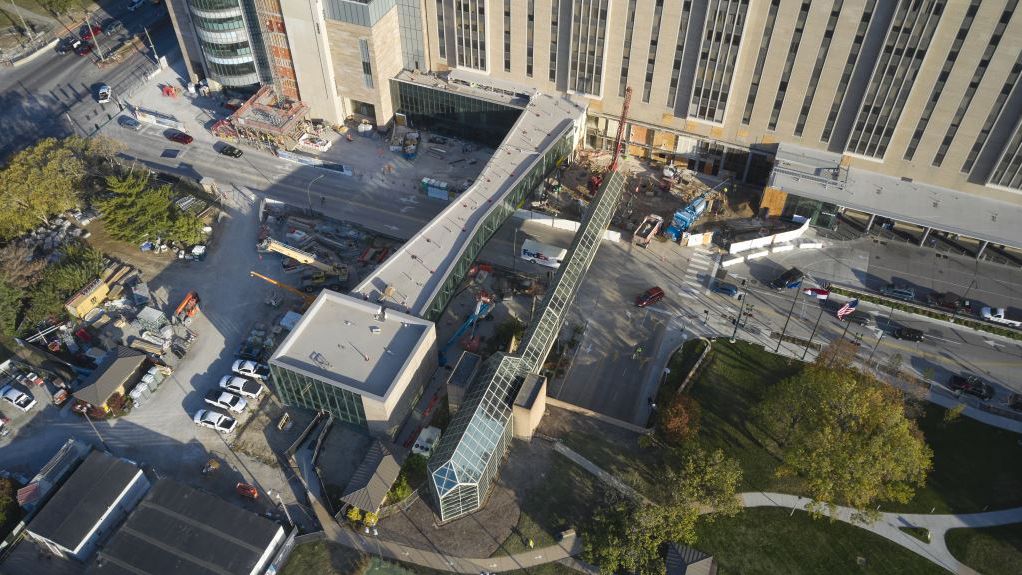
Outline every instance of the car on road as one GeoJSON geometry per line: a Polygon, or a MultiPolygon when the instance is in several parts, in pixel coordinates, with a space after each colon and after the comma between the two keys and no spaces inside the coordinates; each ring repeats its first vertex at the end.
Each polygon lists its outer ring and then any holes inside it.
{"type": "Polygon", "coordinates": [[[183,132],[175,130],[171,130],[166,133],[165,136],[167,139],[178,143],[186,145],[191,143],[195,140],[193,137],[183,132]]]}
{"type": "Polygon", "coordinates": [[[237,425],[237,420],[222,413],[204,409],[199,409],[193,417],[194,424],[213,429],[221,433],[228,434],[234,431],[237,425]]]}
{"type": "Polygon", "coordinates": [[[238,376],[228,375],[222,377],[219,383],[220,388],[242,396],[246,398],[258,399],[265,390],[264,386],[253,380],[238,376]]]}
{"type": "Polygon", "coordinates": [[[659,287],[652,287],[636,297],[635,305],[640,308],[652,305],[660,301],[664,298],[665,294],[664,290],[659,287]]]}
{"type": "Polygon", "coordinates": [[[845,321],[864,327],[868,327],[872,325],[872,317],[868,313],[860,311],[853,311],[850,315],[846,316],[845,321]]]}
{"type": "Polygon", "coordinates": [[[85,56],[91,53],[94,47],[91,43],[87,42],[80,42],[75,49],[75,53],[79,56],[85,56]]]}
{"type": "Polygon", "coordinates": [[[741,295],[738,286],[730,283],[720,282],[713,285],[712,291],[716,293],[722,294],[728,297],[741,299],[741,295]]]}
{"type": "Polygon", "coordinates": [[[98,89],[97,94],[97,102],[101,104],[110,102],[112,94],[112,90],[110,86],[102,83],[98,89]]]}
{"type": "Polygon", "coordinates": [[[993,386],[974,375],[970,374],[963,374],[961,375],[952,375],[949,379],[948,384],[948,388],[956,392],[969,394],[984,400],[991,399],[995,394],[993,386]]]}
{"type": "Polygon", "coordinates": [[[142,128],[142,124],[137,120],[129,116],[119,116],[118,122],[121,126],[135,131],[140,131],[142,128]]]}
{"type": "Polygon", "coordinates": [[[243,151],[231,145],[224,144],[219,150],[218,153],[222,155],[229,156],[235,158],[239,158],[243,156],[243,151]]]}
{"type": "Polygon", "coordinates": [[[924,337],[924,333],[918,329],[900,326],[892,330],[891,334],[894,338],[902,340],[917,342],[923,341],[924,337]]]}
{"type": "Polygon", "coordinates": [[[37,402],[31,395],[20,390],[11,385],[6,385],[0,389],[0,398],[8,402],[16,408],[24,412],[28,412],[31,408],[35,406],[37,402]]]}
{"type": "Polygon", "coordinates": [[[270,371],[268,366],[264,364],[249,360],[237,360],[233,363],[232,370],[235,374],[252,379],[261,380],[265,380],[269,377],[270,371]]]}
{"type": "Polygon", "coordinates": [[[243,413],[247,407],[247,401],[239,396],[226,390],[215,389],[206,394],[204,398],[205,402],[216,407],[235,413],[243,413]]]}
{"type": "Polygon", "coordinates": [[[132,12],[143,6],[146,0],[131,0],[127,6],[128,11],[132,12]]]}
{"type": "Polygon", "coordinates": [[[62,55],[77,51],[77,50],[81,45],[83,43],[81,39],[73,35],[65,37],[59,41],[55,49],[58,54],[62,55]]]}
{"type": "Polygon", "coordinates": [[[953,311],[964,309],[968,310],[970,307],[970,302],[964,299],[960,296],[952,292],[931,292],[926,295],[926,301],[928,305],[953,311]]]}
{"type": "Polygon", "coordinates": [[[915,300],[915,290],[910,287],[893,284],[889,284],[880,289],[880,293],[885,296],[891,298],[906,301],[911,301],[915,300]]]}
{"type": "Polygon", "coordinates": [[[800,287],[804,277],[804,273],[798,269],[793,267],[782,274],[772,281],[769,286],[777,290],[788,289],[792,289],[800,287]]]}
{"type": "Polygon", "coordinates": [[[83,40],[88,41],[92,40],[93,38],[103,34],[103,29],[98,25],[91,25],[83,24],[81,28],[80,35],[83,40]]]}

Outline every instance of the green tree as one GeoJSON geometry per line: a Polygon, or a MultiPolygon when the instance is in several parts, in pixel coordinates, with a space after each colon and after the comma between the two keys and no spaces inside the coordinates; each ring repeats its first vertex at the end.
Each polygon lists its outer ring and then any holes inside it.
{"type": "Polygon", "coordinates": [[[763,426],[780,445],[782,463],[778,470],[779,475],[798,475],[806,480],[809,494],[816,500],[810,510],[818,514],[825,506],[832,510],[834,505],[842,504],[863,510],[880,501],[908,502],[918,486],[922,486],[932,465],[932,451],[926,444],[914,421],[906,417],[902,392],[880,382],[874,377],[843,364],[833,367],[814,363],[794,377],[785,380],[772,388],[767,398],[758,408],[757,416],[763,426]]]}
{"type": "Polygon", "coordinates": [[[733,515],[741,508],[735,492],[741,480],[741,471],[737,462],[726,457],[722,451],[707,452],[697,447],[683,456],[680,467],[666,471],[663,480],[663,505],[632,500],[614,492],[608,493],[605,500],[597,506],[593,517],[583,528],[583,556],[586,561],[598,565],[605,573],[630,572],[642,575],[663,573],[665,568],[662,553],[664,544],[671,542],[694,543],[696,539],[695,526],[701,514],[711,519],[719,515],[733,515]]]}
{"type": "Polygon", "coordinates": [[[30,303],[25,315],[33,322],[64,316],[63,304],[72,295],[98,277],[104,268],[102,252],[81,244],[70,244],[65,249],[63,259],[58,263],[47,268],[38,283],[30,292],[30,303]]]}
{"type": "Polygon", "coordinates": [[[75,207],[78,200],[75,190],[85,175],[85,164],[75,152],[63,142],[52,138],[46,138],[13,156],[6,168],[0,171],[0,205],[4,206],[4,217],[0,219],[0,240],[6,240],[19,235],[41,223],[48,223],[49,217],[75,207]]]}
{"type": "Polygon", "coordinates": [[[7,336],[12,336],[16,335],[19,317],[24,306],[25,292],[22,288],[13,285],[4,279],[0,279],[0,334],[7,336]]]}
{"type": "Polygon", "coordinates": [[[204,237],[202,222],[192,214],[181,211],[172,201],[172,190],[168,185],[150,189],[147,173],[131,172],[122,176],[112,175],[107,177],[106,181],[110,196],[96,203],[105,214],[107,231],[116,239],[129,242],[139,242],[158,238],[190,244],[201,243],[204,237]]]}

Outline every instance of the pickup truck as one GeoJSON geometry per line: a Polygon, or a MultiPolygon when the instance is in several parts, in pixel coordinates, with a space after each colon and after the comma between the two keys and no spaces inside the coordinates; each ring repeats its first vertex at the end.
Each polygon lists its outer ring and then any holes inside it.
{"type": "Polygon", "coordinates": [[[1022,317],[1008,311],[1004,308],[999,308],[983,307],[981,310],[981,317],[988,321],[999,324],[1014,327],[1022,327],[1022,317]]]}
{"type": "Polygon", "coordinates": [[[960,296],[952,292],[932,292],[926,295],[926,300],[929,305],[952,311],[959,310],[968,310],[970,307],[970,302],[964,299],[960,296]]]}

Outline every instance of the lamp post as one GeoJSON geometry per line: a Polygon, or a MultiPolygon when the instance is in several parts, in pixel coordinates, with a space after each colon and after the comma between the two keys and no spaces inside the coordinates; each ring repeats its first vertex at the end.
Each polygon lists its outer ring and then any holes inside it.
{"type": "Polygon", "coordinates": [[[889,330],[891,325],[891,320],[893,316],[894,308],[892,303],[891,309],[888,315],[885,325],[885,329],[882,329],[867,359],[866,364],[868,366],[878,347],[884,337],[888,328],[889,330]]]}
{"type": "Polygon", "coordinates": [[[774,353],[778,353],[780,347],[783,341],[783,337],[785,336],[787,326],[789,323],[795,306],[798,300],[798,296],[802,290],[802,283],[800,282],[799,286],[795,288],[795,294],[785,322],[776,347],[774,353]]]}
{"type": "Polygon", "coordinates": [[[314,183],[325,176],[325,174],[321,174],[309,182],[307,186],[307,197],[308,207],[310,214],[313,210],[311,200],[311,188],[314,183]]]}
{"type": "MultiPolygon", "coordinates": [[[[745,302],[748,296],[747,292],[740,293],[741,299],[741,303],[738,315],[735,319],[735,326],[729,341],[733,345],[736,341],[736,335],[744,312],[745,302]]],[[[743,287],[747,284],[747,280],[743,279],[741,283],[743,287]]]]}

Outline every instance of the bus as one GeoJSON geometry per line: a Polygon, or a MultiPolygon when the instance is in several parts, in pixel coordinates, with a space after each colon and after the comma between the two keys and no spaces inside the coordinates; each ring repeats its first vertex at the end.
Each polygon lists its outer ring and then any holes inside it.
{"type": "Polygon", "coordinates": [[[567,254],[567,250],[561,248],[540,243],[527,238],[522,245],[520,254],[522,258],[533,263],[553,268],[558,268],[567,254]]]}

